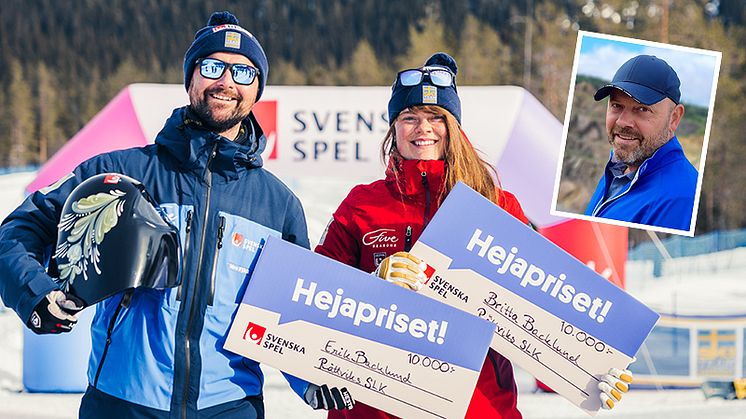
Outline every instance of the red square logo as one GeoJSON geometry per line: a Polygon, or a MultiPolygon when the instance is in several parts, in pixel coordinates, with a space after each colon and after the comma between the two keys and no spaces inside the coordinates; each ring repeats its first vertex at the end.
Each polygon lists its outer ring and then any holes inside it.
{"type": "Polygon", "coordinates": [[[236,232],[234,232],[232,236],[232,244],[235,246],[240,247],[242,244],[244,240],[244,236],[240,233],[236,232]]]}
{"type": "Polygon", "coordinates": [[[260,345],[266,331],[265,327],[258,325],[252,322],[249,322],[243,336],[243,340],[247,340],[247,334],[248,336],[248,340],[255,342],[258,345],[260,345]]]}
{"type": "Polygon", "coordinates": [[[116,184],[120,182],[121,180],[121,176],[116,174],[109,174],[107,175],[106,175],[103,182],[106,184],[116,184]]]}
{"type": "Polygon", "coordinates": [[[267,100],[269,101],[260,101],[254,106],[252,111],[257,119],[267,139],[267,143],[263,155],[266,160],[274,160],[278,158],[278,146],[277,123],[277,101],[267,100]]]}
{"type": "Polygon", "coordinates": [[[423,283],[426,284],[427,284],[435,272],[435,269],[431,266],[428,264],[426,264],[426,268],[424,272],[426,276],[427,280],[423,283]]]}

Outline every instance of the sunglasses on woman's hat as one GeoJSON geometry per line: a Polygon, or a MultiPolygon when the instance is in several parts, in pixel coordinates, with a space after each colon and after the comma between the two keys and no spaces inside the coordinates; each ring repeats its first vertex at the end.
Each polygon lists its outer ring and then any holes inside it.
{"type": "Polygon", "coordinates": [[[453,86],[455,89],[455,76],[450,70],[444,67],[436,66],[430,66],[417,69],[409,69],[401,71],[397,74],[397,80],[404,86],[414,86],[420,84],[427,77],[433,85],[441,87],[448,87],[453,86]]]}

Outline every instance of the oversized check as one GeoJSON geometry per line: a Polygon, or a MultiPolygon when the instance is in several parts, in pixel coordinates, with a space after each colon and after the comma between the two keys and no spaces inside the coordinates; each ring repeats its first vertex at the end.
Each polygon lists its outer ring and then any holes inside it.
{"type": "Polygon", "coordinates": [[[228,335],[225,349],[269,365],[313,383],[348,388],[354,399],[401,417],[464,418],[495,328],[494,324],[406,289],[388,283],[368,274],[274,237],[269,237],[262,251],[228,335]]]}
{"type": "Polygon", "coordinates": [[[532,374],[588,413],[594,415],[600,407],[598,380],[612,367],[625,368],[657,322],[659,315],[602,277],[570,255],[462,183],[458,183],[450,193],[411,251],[435,269],[421,293],[493,322],[496,326],[491,347],[532,374]]]}

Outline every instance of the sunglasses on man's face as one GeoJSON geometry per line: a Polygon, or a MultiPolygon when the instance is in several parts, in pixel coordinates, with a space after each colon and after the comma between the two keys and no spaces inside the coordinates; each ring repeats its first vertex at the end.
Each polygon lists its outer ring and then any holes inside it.
{"type": "Polygon", "coordinates": [[[216,80],[222,77],[226,69],[230,69],[234,82],[243,85],[249,85],[253,83],[259,71],[258,69],[247,64],[235,63],[227,63],[214,58],[202,58],[196,61],[200,69],[200,75],[206,78],[216,80]]]}
{"type": "Polygon", "coordinates": [[[419,69],[410,69],[399,72],[397,76],[400,83],[404,86],[414,86],[420,84],[426,76],[427,76],[433,85],[443,87],[455,86],[453,73],[445,68],[430,68],[427,67],[419,69]]]}

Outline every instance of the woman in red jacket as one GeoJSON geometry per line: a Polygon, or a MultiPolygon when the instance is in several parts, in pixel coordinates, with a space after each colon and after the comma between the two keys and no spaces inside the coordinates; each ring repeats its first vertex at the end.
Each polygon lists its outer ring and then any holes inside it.
{"type": "MultiPolygon", "coordinates": [[[[338,208],[315,250],[319,253],[368,272],[374,272],[385,258],[384,266],[407,264],[407,255],[398,252],[408,252],[448,193],[460,180],[525,223],[529,223],[515,196],[498,187],[494,168],[480,158],[460,128],[461,109],[455,82],[457,67],[454,59],[444,53],[437,53],[426,62],[423,68],[400,71],[393,86],[388,108],[390,127],[382,144],[382,158],[389,158],[385,179],[354,187],[338,208]]],[[[517,406],[517,392],[511,362],[490,348],[484,363],[467,412],[466,418],[522,418],[517,406]]],[[[352,410],[330,411],[327,418],[393,418],[389,414],[358,402],[352,410]]],[[[387,275],[378,273],[387,280],[417,290],[421,287],[420,276],[396,273],[387,275]]]]}
{"type": "MultiPolygon", "coordinates": [[[[403,71],[397,76],[388,109],[391,126],[383,141],[382,155],[389,158],[386,178],[367,185],[356,186],[338,208],[320,243],[316,248],[317,252],[368,272],[374,271],[383,259],[400,251],[409,251],[447,194],[458,181],[462,181],[524,222],[528,222],[516,198],[508,192],[496,187],[493,168],[479,157],[460,129],[460,104],[455,85],[456,64],[450,56],[440,53],[430,58],[423,68],[403,71]]],[[[510,361],[490,349],[483,367],[466,417],[521,418],[516,406],[516,386],[510,361]]],[[[328,418],[389,418],[393,416],[358,402],[352,410],[330,414],[328,418]]]]}

